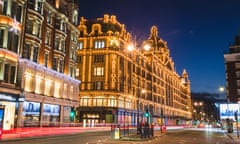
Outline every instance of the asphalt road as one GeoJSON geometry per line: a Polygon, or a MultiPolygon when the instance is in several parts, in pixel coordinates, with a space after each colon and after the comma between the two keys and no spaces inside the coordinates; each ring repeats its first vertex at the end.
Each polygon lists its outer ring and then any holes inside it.
{"type": "Polygon", "coordinates": [[[136,143],[141,144],[139,143],[152,144],[240,144],[240,141],[234,141],[231,139],[225,134],[220,130],[216,130],[212,131],[207,129],[203,130],[197,129],[183,129],[179,130],[171,130],[167,132],[159,137],[153,139],[141,141],[123,141],[115,140],[111,139],[110,132],[105,132],[107,131],[101,132],[86,132],[77,134],[67,135],[55,136],[39,137],[22,139],[16,140],[18,139],[6,141],[0,141],[0,144],[115,144],[132,144],[136,143]]]}
{"type": "Polygon", "coordinates": [[[163,135],[160,137],[151,141],[151,144],[240,144],[240,141],[235,141],[231,139],[225,134],[221,130],[217,130],[211,131],[211,129],[207,130],[209,129],[201,130],[196,129],[194,130],[179,130],[169,131],[164,135],[163,135]]]}
{"type": "Polygon", "coordinates": [[[110,132],[103,131],[105,132],[101,132],[97,131],[99,132],[89,132],[76,134],[66,135],[51,136],[43,137],[37,137],[29,138],[19,139],[4,141],[0,142],[0,144],[88,144],[100,142],[102,141],[110,138],[110,132]]]}

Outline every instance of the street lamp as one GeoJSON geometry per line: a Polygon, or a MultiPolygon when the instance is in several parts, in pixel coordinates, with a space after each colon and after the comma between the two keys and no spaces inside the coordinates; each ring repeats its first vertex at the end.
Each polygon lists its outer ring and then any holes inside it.
{"type": "Polygon", "coordinates": [[[196,107],[197,111],[196,110],[197,116],[196,114],[197,119],[200,119],[201,121],[201,114],[200,109],[203,104],[202,102],[194,102],[194,106],[196,107]],[[200,112],[200,118],[199,116],[198,112],[199,114],[200,112]]]}
{"type": "MultiPolygon", "coordinates": [[[[144,89],[143,88],[140,92],[139,79],[140,72],[137,77],[138,81],[138,84],[137,88],[138,92],[137,99],[137,133],[140,133],[140,94],[141,96],[147,91],[144,89]]],[[[134,44],[130,44],[127,46],[127,50],[130,52],[132,52],[134,49],[136,53],[136,59],[139,59],[139,57],[141,54],[141,53],[136,47],[134,44]]],[[[147,51],[150,49],[150,46],[146,44],[143,46],[143,48],[146,52],[147,51]]]]}

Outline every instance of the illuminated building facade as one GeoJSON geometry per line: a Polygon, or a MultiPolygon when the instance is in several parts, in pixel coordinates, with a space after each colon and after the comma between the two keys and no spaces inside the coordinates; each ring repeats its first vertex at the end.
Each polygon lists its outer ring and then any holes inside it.
{"type": "Polygon", "coordinates": [[[240,37],[239,35],[235,37],[235,39],[234,43],[230,46],[229,47],[229,52],[225,54],[224,55],[225,64],[226,78],[226,93],[228,101],[236,103],[236,102],[240,102],[240,37]]]}
{"type": "Polygon", "coordinates": [[[192,118],[191,107],[190,84],[186,70],[185,69],[180,77],[174,69],[174,63],[169,55],[169,50],[165,41],[158,37],[158,31],[156,25],[151,28],[149,39],[144,40],[140,46],[135,45],[132,51],[129,46],[133,42],[131,38],[131,34],[126,31],[124,24],[119,23],[114,15],[110,16],[106,14],[103,18],[98,18],[91,21],[80,17],[80,24],[78,27],[80,34],[78,39],[79,43],[79,49],[77,52],[77,61],[76,78],[81,81],[80,88],[80,97],[79,120],[85,125],[93,125],[97,123],[112,123],[136,125],[144,121],[152,122],[160,125],[164,123],[168,125],[185,124],[192,118]],[[148,111],[149,117],[145,116],[148,111]]]}
{"type": "Polygon", "coordinates": [[[75,79],[76,59],[76,50],[78,46],[78,31],[77,27],[78,23],[78,0],[0,0],[0,88],[0,107],[1,123],[5,131],[15,127],[44,126],[57,126],[70,122],[69,114],[72,107],[76,108],[79,104],[78,99],[79,87],[80,81],[75,79]]]}

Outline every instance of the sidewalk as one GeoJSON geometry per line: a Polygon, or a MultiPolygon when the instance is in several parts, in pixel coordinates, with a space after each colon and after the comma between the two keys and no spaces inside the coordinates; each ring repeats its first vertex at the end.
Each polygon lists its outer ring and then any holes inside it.
{"type": "Polygon", "coordinates": [[[147,143],[151,143],[151,141],[155,140],[161,136],[165,134],[166,133],[161,133],[161,131],[155,130],[154,132],[154,136],[152,136],[148,138],[141,138],[141,135],[139,134],[131,134],[123,136],[119,139],[114,139],[110,137],[109,139],[106,139],[97,143],[98,144],[137,144],[141,143],[142,144],[147,143]]]}
{"type": "Polygon", "coordinates": [[[238,134],[236,128],[233,133],[228,133],[227,131],[225,132],[228,136],[230,138],[236,141],[239,141],[240,144],[240,130],[238,134]]]}

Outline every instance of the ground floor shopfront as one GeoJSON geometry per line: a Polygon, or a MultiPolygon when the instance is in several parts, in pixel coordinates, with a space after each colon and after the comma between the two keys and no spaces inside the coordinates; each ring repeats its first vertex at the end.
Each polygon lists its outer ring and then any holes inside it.
{"type": "Polygon", "coordinates": [[[19,114],[18,127],[25,127],[38,126],[42,127],[47,126],[63,126],[67,125],[71,123],[70,116],[71,109],[77,105],[77,102],[68,100],[53,98],[54,97],[39,96],[41,95],[36,96],[35,94],[29,94],[25,97],[25,101],[20,104],[19,110],[19,114]]]}
{"type": "Polygon", "coordinates": [[[164,116],[151,114],[147,118],[144,113],[145,112],[139,112],[132,110],[118,108],[98,107],[82,107],[78,108],[78,110],[79,114],[77,120],[78,118],[80,123],[81,122],[83,126],[88,126],[92,127],[100,125],[113,124],[128,125],[133,126],[137,126],[138,122],[138,118],[139,120],[139,124],[146,122],[149,122],[149,124],[153,124],[157,126],[168,125],[175,125],[173,126],[180,125],[190,125],[189,120],[183,119],[185,118],[176,117],[168,115],[164,116]]]}
{"type": "Polygon", "coordinates": [[[0,93],[0,100],[1,98],[0,107],[0,128],[4,130],[10,130],[14,128],[21,127],[33,127],[56,126],[67,126],[71,124],[70,116],[71,108],[76,107],[77,103],[79,102],[61,99],[57,99],[48,97],[40,96],[35,96],[32,94],[22,98],[16,95],[12,94],[0,93]]]}

